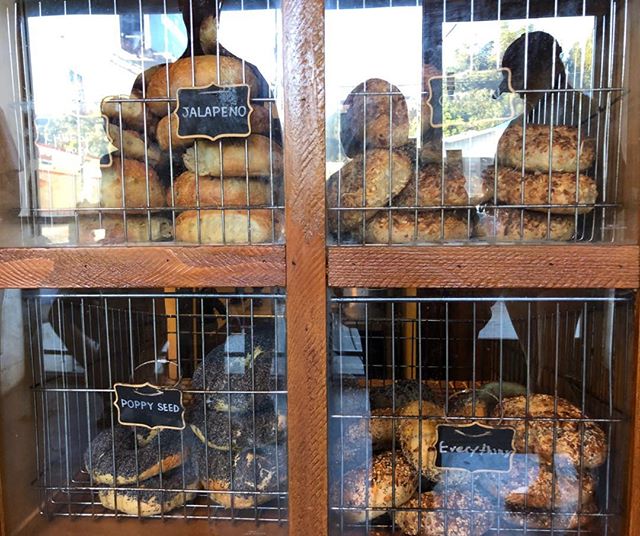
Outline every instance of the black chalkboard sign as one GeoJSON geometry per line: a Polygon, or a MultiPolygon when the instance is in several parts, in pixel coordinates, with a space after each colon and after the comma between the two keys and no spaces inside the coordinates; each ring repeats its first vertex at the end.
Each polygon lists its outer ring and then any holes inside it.
{"type": "Polygon", "coordinates": [[[435,465],[440,468],[466,470],[471,472],[488,471],[508,472],[511,468],[511,462],[515,451],[513,444],[515,429],[506,427],[495,428],[476,423],[462,425],[437,425],[436,448],[437,452],[435,465]]]}
{"type": "Polygon", "coordinates": [[[177,107],[174,113],[178,121],[178,138],[193,139],[202,138],[214,141],[220,138],[229,137],[248,137],[251,133],[250,115],[253,111],[250,101],[250,86],[245,84],[229,86],[220,86],[213,84],[207,87],[183,88],[177,90],[177,107]]]}
{"type": "Polygon", "coordinates": [[[120,424],[127,426],[140,426],[151,429],[174,429],[181,430],[185,428],[184,415],[185,411],[182,401],[182,391],[175,389],[161,389],[147,382],[143,384],[127,384],[117,383],[113,385],[116,395],[114,404],[118,411],[118,420],[120,424]]]}

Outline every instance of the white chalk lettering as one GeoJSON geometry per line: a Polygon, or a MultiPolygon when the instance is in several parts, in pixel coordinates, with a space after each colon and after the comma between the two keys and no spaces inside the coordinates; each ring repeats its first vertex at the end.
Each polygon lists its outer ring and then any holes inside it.
{"type": "Polygon", "coordinates": [[[159,403],[158,406],[158,411],[163,412],[176,413],[180,412],[180,408],[179,406],[175,404],[163,403],[159,403]]]}
{"type": "Polygon", "coordinates": [[[438,447],[440,454],[465,454],[472,458],[477,455],[488,454],[499,455],[507,459],[514,451],[497,448],[487,444],[472,446],[462,446],[450,445],[440,440],[438,447]]]}
{"type": "Polygon", "coordinates": [[[121,399],[120,402],[122,408],[137,409],[153,411],[154,402],[138,400],[121,399]]]}
{"type": "Polygon", "coordinates": [[[198,118],[212,118],[221,117],[225,118],[234,117],[238,117],[243,118],[247,116],[248,110],[246,106],[183,106],[180,115],[183,119],[198,118]]]}

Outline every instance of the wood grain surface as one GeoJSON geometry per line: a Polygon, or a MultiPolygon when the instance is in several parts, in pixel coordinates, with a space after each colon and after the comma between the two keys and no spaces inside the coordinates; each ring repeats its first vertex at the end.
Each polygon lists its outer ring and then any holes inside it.
{"type": "Polygon", "coordinates": [[[170,247],[48,248],[34,249],[22,248],[0,249],[0,288],[106,288],[142,288],[185,287],[283,286],[285,282],[285,254],[283,246],[248,246],[244,247],[203,246],[199,247],[170,247]]]}
{"type": "Polygon", "coordinates": [[[328,269],[329,285],[333,287],[360,287],[507,288],[638,288],[640,278],[638,246],[619,246],[583,244],[546,246],[526,245],[504,245],[400,247],[330,247],[328,257],[328,269]]]}
{"type": "Polygon", "coordinates": [[[290,534],[322,536],[328,534],[327,433],[327,318],[324,179],[326,146],[325,136],[324,55],[324,3],[320,0],[284,0],[282,4],[284,27],[285,137],[284,152],[286,197],[288,378],[288,427],[290,534]]]}
{"type": "Polygon", "coordinates": [[[73,519],[60,517],[50,520],[38,515],[30,525],[25,528],[24,534],[43,536],[139,536],[143,534],[152,534],[156,536],[190,536],[194,535],[211,536],[285,536],[289,535],[286,524],[270,523],[258,523],[251,521],[242,521],[192,520],[186,521],[179,519],[160,520],[156,519],[141,522],[125,518],[95,518],[73,519]]]}

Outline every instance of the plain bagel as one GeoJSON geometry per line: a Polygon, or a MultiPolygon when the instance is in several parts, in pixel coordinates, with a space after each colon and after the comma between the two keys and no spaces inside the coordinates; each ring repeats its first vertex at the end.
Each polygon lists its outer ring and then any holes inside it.
{"type": "Polygon", "coordinates": [[[177,95],[177,90],[182,88],[203,87],[213,84],[228,85],[248,84],[250,88],[250,95],[258,95],[259,89],[258,81],[251,68],[246,68],[243,62],[235,57],[227,56],[206,55],[193,58],[183,58],[170,65],[167,73],[164,69],[160,69],[153,73],[148,84],[147,97],[151,99],[167,99],[167,102],[149,102],[148,106],[155,115],[162,117],[175,110],[176,106],[168,99],[175,99],[177,95]],[[169,83],[167,88],[167,75],[169,83]]]}
{"type": "Polygon", "coordinates": [[[101,191],[101,208],[132,208],[145,209],[163,208],[165,204],[165,191],[156,171],[137,160],[127,159],[123,161],[119,158],[113,158],[112,163],[109,167],[102,168],[101,191]],[[124,171],[124,194],[125,198],[123,201],[123,188],[122,179],[124,171]]]}
{"type": "Polygon", "coordinates": [[[261,178],[229,177],[220,178],[201,175],[197,181],[195,173],[187,170],[174,180],[173,191],[167,191],[167,205],[182,208],[196,208],[199,202],[199,207],[244,207],[267,206],[271,204],[271,191],[269,182],[261,178]]]}
{"type": "Polygon", "coordinates": [[[192,210],[181,213],[176,219],[176,238],[177,242],[212,244],[255,244],[279,241],[281,231],[278,214],[268,209],[223,210],[219,209],[192,210]],[[275,219],[275,229],[273,224],[275,219]]]}
{"type": "Polygon", "coordinates": [[[183,157],[185,167],[190,171],[204,175],[234,177],[255,176],[279,176],[282,172],[282,148],[268,138],[258,134],[254,134],[246,138],[232,138],[216,142],[204,141],[197,142],[197,152],[195,147],[188,148],[183,157]]]}

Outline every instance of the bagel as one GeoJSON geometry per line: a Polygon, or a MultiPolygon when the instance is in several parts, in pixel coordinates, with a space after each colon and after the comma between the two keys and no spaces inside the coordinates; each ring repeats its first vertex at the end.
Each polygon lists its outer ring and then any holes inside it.
{"type": "Polygon", "coordinates": [[[236,451],[246,447],[261,447],[267,444],[275,442],[277,438],[284,438],[285,431],[284,427],[285,423],[277,417],[272,404],[271,395],[256,395],[255,405],[258,409],[255,413],[255,418],[252,413],[222,412],[209,409],[207,404],[202,400],[196,403],[190,411],[190,427],[197,438],[210,449],[221,451],[232,450],[236,451]]]}
{"type": "Polygon", "coordinates": [[[163,155],[158,146],[146,142],[141,134],[133,130],[121,130],[117,125],[108,124],[108,133],[113,145],[119,150],[114,154],[117,156],[136,160],[147,163],[154,168],[160,165],[163,160],[163,155]]]}
{"type": "Polygon", "coordinates": [[[431,480],[437,480],[443,471],[435,466],[437,454],[436,448],[437,430],[437,425],[444,422],[444,409],[434,402],[417,400],[401,408],[399,414],[404,417],[398,426],[398,437],[402,451],[407,460],[411,463],[415,470],[431,480]]]}
{"type": "Polygon", "coordinates": [[[560,459],[567,460],[576,467],[597,468],[607,460],[607,442],[605,433],[597,424],[588,420],[581,410],[563,398],[542,394],[527,396],[518,396],[505,399],[494,408],[493,416],[512,419],[504,423],[515,428],[514,446],[518,452],[537,453],[543,461],[549,462],[560,459]]]}
{"type": "Polygon", "coordinates": [[[590,472],[581,472],[570,464],[560,463],[553,465],[543,461],[535,454],[516,454],[513,458],[511,470],[505,473],[497,472],[491,475],[490,484],[485,480],[480,484],[495,497],[502,500],[506,508],[514,510],[522,510],[526,508],[564,512],[576,511],[581,504],[586,504],[594,500],[597,481],[590,472]]]}
{"type": "Polygon", "coordinates": [[[160,69],[153,73],[148,81],[147,97],[151,99],[166,99],[166,102],[158,101],[147,103],[150,109],[157,117],[163,117],[176,109],[176,105],[168,101],[176,98],[178,88],[205,87],[212,84],[229,85],[248,84],[250,88],[250,96],[259,95],[259,83],[251,68],[246,67],[241,60],[230,56],[205,55],[192,58],[188,57],[180,59],[168,66],[168,74],[165,69],[160,69]]]}
{"type": "Polygon", "coordinates": [[[260,176],[267,177],[281,175],[283,169],[282,164],[282,148],[267,137],[252,133],[248,138],[231,138],[215,142],[205,141],[197,141],[197,148],[191,147],[184,153],[183,160],[186,168],[190,171],[204,175],[230,177],[260,176]],[[222,166],[220,160],[222,156],[222,166]]]}
{"type": "Polygon", "coordinates": [[[362,523],[383,515],[391,508],[396,508],[408,501],[415,492],[418,484],[417,474],[401,453],[386,452],[374,456],[366,467],[349,471],[332,489],[332,504],[341,508],[350,508],[342,513],[346,521],[354,523],[362,523]]]}
{"type": "Polygon", "coordinates": [[[274,369],[282,371],[277,362],[274,334],[272,330],[255,328],[252,336],[239,334],[231,335],[238,338],[239,343],[232,351],[228,350],[229,342],[221,344],[208,353],[193,373],[192,382],[193,389],[207,391],[206,398],[207,410],[242,413],[254,409],[254,401],[267,403],[271,402],[270,395],[253,395],[245,391],[276,391],[282,387],[283,378],[275,374],[274,369]],[[237,395],[234,391],[240,391],[237,395]],[[231,396],[232,403],[229,402],[231,396]]]}
{"type": "Polygon", "coordinates": [[[113,489],[102,489],[98,491],[98,497],[102,505],[107,509],[121,512],[132,516],[147,517],[165,514],[183,505],[195,497],[195,490],[200,489],[200,481],[190,463],[182,467],[177,468],[168,473],[140,482],[133,488],[121,487],[113,489]]]}
{"type": "Polygon", "coordinates": [[[493,525],[495,516],[491,511],[491,505],[487,499],[477,494],[471,495],[453,488],[446,490],[425,492],[418,496],[416,495],[394,514],[395,522],[404,534],[415,536],[477,536],[485,534],[493,525]],[[410,508],[419,510],[408,510],[410,508]]]}
{"type": "Polygon", "coordinates": [[[120,160],[120,158],[114,158],[112,164],[108,167],[102,168],[101,191],[101,208],[131,208],[146,209],[161,208],[165,206],[165,191],[155,170],[148,168],[141,162],[130,159],[120,160]],[[123,170],[125,179],[124,184],[124,201],[122,180],[123,170]]]}
{"type": "Polygon", "coordinates": [[[183,212],[176,219],[176,240],[179,242],[209,244],[255,244],[279,241],[281,233],[279,214],[268,209],[222,210],[209,209],[200,211],[194,210],[183,212]],[[273,224],[275,219],[275,229],[273,224]]]}
{"type": "MultiPolygon", "coordinates": [[[[498,171],[497,190],[497,198],[499,202],[512,205],[527,204],[527,209],[537,211],[554,214],[584,214],[591,211],[598,195],[595,179],[581,174],[577,179],[575,173],[565,172],[553,172],[550,178],[548,173],[536,172],[526,172],[524,178],[519,170],[500,167],[498,171]],[[567,205],[553,207],[535,206],[548,204],[555,205],[567,205]],[[578,204],[591,206],[577,206],[578,204]]],[[[493,183],[495,179],[495,172],[494,168],[488,168],[486,172],[487,182],[493,183]]]]}
{"type": "Polygon", "coordinates": [[[440,210],[430,211],[418,211],[416,215],[413,211],[396,211],[391,213],[390,221],[388,211],[381,210],[366,224],[366,243],[383,244],[387,243],[394,244],[421,243],[434,242],[445,240],[465,240],[469,238],[470,228],[464,216],[448,211],[443,216],[440,210]]]}
{"type": "Polygon", "coordinates": [[[214,493],[208,495],[210,501],[225,507],[241,509],[252,508],[269,502],[277,497],[279,493],[286,493],[287,470],[286,444],[266,446],[258,449],[248,448],[234,455],[200,447],[195,449],[194,457],[203,488],[214,493]]]}
{"type": "Polygon", "coordinates": [[[350,157],[354,157],[365,150],[376,148],[387,149],[403,146],[408,142],[409,128],[409,120],[406,100],[397,87],[382,79],[374,78],[365,81],[353,89],[345,100],[343,106],[344,111],[341,115],[341,128],[340,137],[345,154],[350,157]]]}
{"type": "Polygon", "coordinates": [[[182,208],[196,208],[199,200],[199,207],[234,207],[267,206],[271,204],[271,191],[269,182],[260,178],[246,178],[226,177],[222,179],[216,177],[200,176],[197,181],[195,173],[187,171],[176,178],[173,187],[173,192],[167,191],[167,205],[182,208]]]}
{"type": "Polygon", "coordinates": [[[588,528],[596,518],[598,509],[595,503],[591,502],[583,506],[579,511],[573,512],[548,512],[536,510],[520,511],[510,511],[503,514],[502,519],[508,524],[519,527],[526,526],[528,530],[540,529],[547,531],[553,528],[553,532],[559,531],[574,530],[578,528],[588,528]]]}
{"type": "MultiPolygon", "coordinates": [[[[347,209],[360,208],[376,208],[381,209],[389,205],[389,201],[404,189],[411,177],[413,172],[409,158],[400,152],[380,149],[372,149],[363,155],[359,155],[345,165],[342,169],[331,176],[327,185],[327,202],[329,209],[343,208],[347,209]]],[[[358,230],[364,220],[368,221],[375,216],[377,210],[330,210],[329,215],[330,228],[335,232],[338,228],[338,216],[340,220],[340,228],[342,232],[358,230]]]]}
{"type": "Polygon", "coordinates": [[[459,206],[464,205],[477,205],[487,202],[493,195],[492,185],[485,175],[465,175],[461,166],[455,165],[443,165],[439,163],[431,163],[421,166],[417,179],[410,180],[407,185],[393,200],[393,206],[402,207],[439,207],[445,205],[459,206]],[[444,195],[442,190],[444,184],[444,195]]]}
{"type": "Polygon", "coordinates": [[[422,399],[425,400],[435,401],[436,396],[432,389],[425,385],[420,385],[419,381],[408,379],[398,379],[391,383],[383,386],[371,388],[369,394],[370,404],[372,409],[392,408],[395,401],[395,407],[400,408],[414,401],[422,399]]]}
{"type": "Polygon", "coordinates": [[[578,145],[580,132],[578,128],[564,125],[552,126],[544,124],[527,124],[524,136],[522,123],[514,122],[506,129],[499,140],[497,150],[497,160],[499,166],[521,170],[524,163],[524,169],[531,171],[540,171],[544,173],[555,172],[583,172],[592,167],[595,159],[595,143],[593,138],[587,138],[583,134],[578,145]]]}
{"type": "Polygon", "coordinates": [[[172,222],[169,218],[152,215],[150,219],[143,215],[127,215],[126,226],[127,231],[125,236],[125,227],[123,215],[103,214],[101,223],[99,216],[79,216],[79,244],[108,244],[172,240],[173,236],[172,222]],[[152,232],[149,234],[149,227],[152,232]]]}
{"type": "Polygon", "coordinates": [[[171,470],[182,464],[188,448],[184,443],[181,432],[174,430],[163,430],[144,446],[135,444],[136,438],[135,431],[118,425],[113,430],[109,429],[103,431],[94,437],[84,456],[85,466],[95,484],[114,486],[135,484],[171,470]]]}
{"type": "Polygon", "coordinates": [[[475,235],[480,238],[498,241],[569,241],[575,236],[575,220],[572,216],[554,215],[550,216],[550,226],[547,215],[520,209],[498,208],[479,214],[475,229],[475,235]]]}
{"type": "Polygon", "coordinates": [[[150,112],[148,108],[142,100],[143,98],[142,92],[134,89],[129,96],[116,96],[106,97],[101,104],[101,112],[113,123],[118,125],[122,122],[123,127],[144,133],[145,125],[148,131],[153,131],[157,119],[150,112]],[[114,102],[123,100],[124,102],[114,102]],[[125,102],[127,100],[131,100],[131,102],[125,102]]]}

